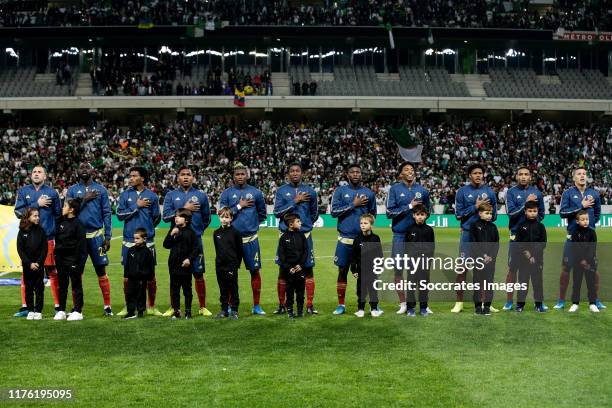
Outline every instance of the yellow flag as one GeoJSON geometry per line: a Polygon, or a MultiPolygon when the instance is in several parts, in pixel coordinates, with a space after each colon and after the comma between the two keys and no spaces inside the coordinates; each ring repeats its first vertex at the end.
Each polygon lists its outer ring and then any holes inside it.
{"type": "Polygon", "coordinates": [[[14,213],[14,208],[9,206],[0,205],[0,272],[20,272],[22,271],[20,259],[17,252],[16,242],[19,226],[19,222],[14,213]]]}

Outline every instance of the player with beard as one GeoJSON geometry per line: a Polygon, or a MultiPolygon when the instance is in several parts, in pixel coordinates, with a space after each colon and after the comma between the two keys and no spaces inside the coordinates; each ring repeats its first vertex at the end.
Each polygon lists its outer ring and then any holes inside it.
{"type": "MultiPolygon", "coordinates": [[[[20,220],[27,208],[34,208],[39,210],[40,224],[46,234],[48,246],[47,255],[44,264],[44,268],[49,280],[56,313],[59,309],[59,291],[58,278],[54,254],[56,221],[61,215],[61,204],[59,196],[56,190],[45,184],[47,176],[46,169],[42,166],[36,166],[32,169],[31,178],[32,184],[24,186],[18,190],[14,212],[20,220]]],[[[22,306],[18,312],[13,316],[17,317],[26,317],[28,313],[26,305],[25,287],[22,275],[21,292],[22,306]]]]}

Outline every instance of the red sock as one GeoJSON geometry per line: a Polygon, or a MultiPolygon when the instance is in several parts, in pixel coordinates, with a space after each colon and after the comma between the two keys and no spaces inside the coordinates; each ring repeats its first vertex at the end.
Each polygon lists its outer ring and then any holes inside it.
{"type": "MultiPolygon", "coordinates": [[[[466,277],[466,273],[461,273],[463,274],[457,274],[456,277],[455,281],[456,283],[460,283],[465,282],[466,277]]],[[[462,290],[456,290],[456,301],[459,302],[463,302],[463,297],[464,291],[462,290]]]]}
{"type": "Polygon", "coordinates": [[[565,300],[567,288],[569,284],[569,280],[570,276],[569,272],[567,270],[563,270],[561,273],[560,278],[560,287],[559,300],[560,300],[564,301],[565,300]]]}
{"type": "Polygon", "coordinates": [[[313,306],[314,293],[315,289],[315,284],[314,277],[310,277],[312,278],[306,278],[305,283],[305,289],[307,302],[306,304],[307,308],[313,306]]]}
{"type": "MultiPolygon", "coordinates": [[[[511,284],[515,282],[516,278],[515,273],[515,271],[511,270],[509,270],[507,275],[506,278],[506,282],[507,284],[511,284]]],[[[511,291],[507,293],[507,301],[512,302],[513,300],[513,291],[511,291]]]]}
{"type": "Polygon", "coordinates": [[[251,284],[253,295],[253,304],[254,306],[259,305],[260,300],[261,284],[261,279],[260,272],[258,269],[255,273],[251,275],[251,284]]]}
{"type": "MultiPolygon", "coordinates": [[[[396,291],[399,299],[400,303],[405,303],[406,301],[406,294],[404,290],[399,290],[399,289],[396,291]]],[[[395,276],[395,283],[397,284],[401,283],[401,282],[403,278],[402,276],[395,276]]]]}
{"type": "Polygon", "coordinates": [[[110,282],[108,278],[108,275],[105,274],[104,276],[98,277],[99,285],[100,288],[102,293],[104,305],[104,307],[109,307],[111,303],[110,298],[110,282]]]}
{"type": "Polygon", "coordinates": [[[21,279],[21,293],[22,307],[25,307],[26,305],[26,294],[24,278],[23,274],[22,272],[21,279]]]}
{"type": "Polygon", "coordinates": [[[279,278],[277,281],[277,291],[278,295],[279,305],[285,305],[286,297],[286,281],[283,279],[279,278]]]}
{"type": "Polygon", "coordinates": [[[337,283],[337,290],[338,302],[341,306],[345,304],[345,296],[346,292],[347,282],[345,281],[338,280],[337,283]]]}
{"type": "Polygon", "coordinates": [[[49,280],[52,297],[55,305],[59,305],[59,284],[57,270],[55,266],[46,267],[49,280]]]}
{"type": "Polygon", "coordinates": [[[128,287],[128,280],[129,279],[125,278],[123,280],[123,287],[124,297],[127,305],[128,287]]]}
{"type": "Polygon", "coordinates": [[[148,304],[149,308],[154,308],[155,306],[157,288],[156,279],[157,278],[153,277],[152,280],[148,281],[147,284],[148,300],[148,304]]]}
{"type": "Polygon", "coordinates": [[[196,278],[195,281],[195,287],[199,302],[200,308],[205,308],[206,306],[206,284],[204,278],[204,277],[200,278],[196,278]]]}

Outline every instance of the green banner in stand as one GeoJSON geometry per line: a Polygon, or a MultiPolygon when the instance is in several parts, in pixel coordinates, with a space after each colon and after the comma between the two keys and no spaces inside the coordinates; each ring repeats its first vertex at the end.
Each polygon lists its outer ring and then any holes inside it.
{"type": "MultiPolygon", "coordinates": [[[[460,223],[454,215],[431,215],[427,221],[430,226],[437,228],[460,228],[460,223]]],[[[545,215],[543,223],[546,227],[567,227],[567,220],[563,219],[557,214],[545,215]]],[[[315,227],[335,228],[337,224],[337,220],[328,214],[322,214],[316,222],[315,227]]],[[[600,228],[608,228],[612,227],[612,214],[603,214],[597,226],[600,228]]],[[[263,227],[278,228],[278,219],[272,214],[268,214],[267,219],[261,226],[263,227]]],[[[391,227],[391,220],[387,219],[383,214],[379,214],[376,219],[375,226],[380,227],[391,227]]],[[[507,228],[509,220],[508,216],[504,214],[500,214],[495,223],[499,228],[507,228]]],[[[209,228],[216,228],[221,226],[217,215],[213,215],[209,228]]],[[[123,224],[113,215],[113,228],[122,228],[123,224]]],[[[158,228],[167,228],[170,224],[162,222],[158,228]]]]}

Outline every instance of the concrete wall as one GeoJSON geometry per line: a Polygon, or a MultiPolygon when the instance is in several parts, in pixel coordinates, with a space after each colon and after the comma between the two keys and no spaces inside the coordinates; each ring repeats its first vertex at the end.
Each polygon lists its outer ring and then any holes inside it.
{"type": "MultiPolygon", "coordinates": [[[[272,110],[295,109],[346,109],[357,110],[361,109],[394,110],[426,109],[436,112],[443,112],[447,110],[481,110],[548,111],[612,112],[612,100],[573,100],[551,99],[527,99],[472,97],[453,98],[447,97],[379,97],[315,96],[311,97],[295,96],[253,96],[246,98],[246,108],[251,109],[272,110]]],[[[245,109],[233,106],[233,96],[195,96],[133,97],[118,96],[114,97],[48,97],[26,98],[0,98],[0,108],[6,113],[22,110],[54,110],[59,109],[68,110],[161,109],[183,110],[190,109],[245,109]]]]}

